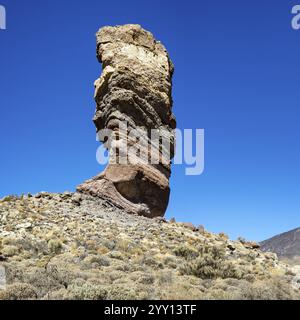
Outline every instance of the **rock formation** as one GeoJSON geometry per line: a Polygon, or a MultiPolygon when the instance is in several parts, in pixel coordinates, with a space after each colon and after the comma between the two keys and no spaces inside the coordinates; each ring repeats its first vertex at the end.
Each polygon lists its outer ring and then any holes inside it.
{"type": "Polygon", "coordinates": [[[97,56],[103,67],[102,75],[95,83],[95,99],[97,106],[94,121],[100,140],[108,150],[110,154],[110,160],[105,172],[79,186],[76,191],[105,199],[128,212],[151,217],[164,216],[168,204],[170,191],[169,182],[171,171],[171,160],[174,156],[174,152],[176,120],[172,112],[172,85],[173,65],[164,46],[160,42],[156,41],[151,33],[143,29],[138,25],[126,25],[114,27],[103,27],[97,34],[97,56]]]}

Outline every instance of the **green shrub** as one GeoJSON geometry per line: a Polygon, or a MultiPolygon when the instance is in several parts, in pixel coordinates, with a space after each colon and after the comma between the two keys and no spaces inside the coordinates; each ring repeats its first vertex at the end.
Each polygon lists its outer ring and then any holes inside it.
{"type": "Polygon", "coordinates": [[[294,292],[291,286],[283,279],[278,278],[277,280],[276,278],[269,281],[259,281],[251,285],[244,286],[241,291],[241,299],[250,300],[282,300],[299,299],[299,293],[294,292]]]}
{"type": "Polygon", "coordinates": [[[150,274],[145,274],[141,276],[138,280],[139,283],[147,285],[152,284],[155,282],[155,278],[154,275],[150,274]]]}
{"type": "Polygon", "coordinates": [[[36,289],[32,286],[28,284],[22,283],[16,283],[14,284],[8,285],[5,290],[0,290],[0,300],[35,300],[37,297],[36,289]]]}
{"type": "Polygon", "coordinates": [[[169,271],[163,271],[159,273],[158,278],[158,282],[160,285],[169,284],[173,282],[173,273],[169,271]]]}
{"type": "Polygon", "coordinates": [[[0,198],[0,202],[13,202],[19,199],[20,198],[16,195],[9,195],[11,196],[7,196],[1,199],[0,198]]]}
{"type": "Polygon", "coordinates": [[[100,255],[89,255],[91,256],[87,256],[83,261],[83,265],[87,268],[92,268],[93,264],[94,265],[98,267],[102,266],[106,267],[110,266],[110,261],[108,257],[100,255]]]}
{"type": "Polygon", "coordinates": [[[224,279],[229,278],[241,278],[241,275],[231,262],[227,261],[225,255],[225,248],[204,246],[199,249],[200,257],[194,260],[184,264],[180,269],[181,274],[192,275],[202,279],[215,279],[220,278],[224,279]]]}
{"type": "Polygon", "coordinates": [[[243,244],[245,244],[247,241],[245,238],[240,236],[241,237],[238,237],[237,241],[243,244]]]}
{"type": "Polygon", "coordinates": [[[107,291],[103,286],[95,285],[88,283],[79,284],[81,283],[74,283],[76,284],[71,284],[67,289],[68,295],[68,299],[71,300],[102,300],[106,299],[107,293],[107,291]]]}
{"type": "Polygon", "coordinates": [[[136,290],[128,285],[124,284],[126,285],[114,285],[109,288],[108,295],[108,299],[111,300],[135,300],[139,298],[137,293],[136,290]]]}
{"type": "Polygon", "coordinates": [[[49,239],[48,245],[48,249],[49,249],[51,253],[56,254],[57,254],[61,253],[62,247],[62,242],[58,239],[51,239],[50,241],[49,239]]]}
{"type": "Polygon", "coordinates": [[[3,246],[5,247],[1,250],[3,255],[7,257],[11,257],[17,255],[19,252],[19,248],[15,246],[3,246]]]}
{"type": "Polygon", "coordinates": [[[193,247],[189,247],[185,245],[181,245],[181,246],[175,248],[174,251],[175,255],[180,257],[184,257],[186,259],[193,259],[199,256],[199,252],[195,249],[193,247]]]}
{"type": "Polygon", "coordinates": [[[124,260],[124,257],[121,252],[117,251],[113,251],[109,253],[109,257],[112,259],[120,260],[124,260]]]}

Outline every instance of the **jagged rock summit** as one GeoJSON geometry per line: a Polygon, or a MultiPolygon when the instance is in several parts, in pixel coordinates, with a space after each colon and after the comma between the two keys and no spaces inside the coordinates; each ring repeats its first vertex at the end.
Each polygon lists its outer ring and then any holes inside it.
{"type": "Polygon", "coordinates": [[[127,212],[145,216],[153,218],[164,215],[168,204],[170,192],[169,181],[171,170],[171,160],[174,156],[174,152],[176,120],[172,112],[172,85],[173,65],[164,46],[154,38],[152,34],[138,25],[129,25],[101,28],[97,34],[97,56],[103,67],[102,75],[95,83],[95,100],[97,105],[94,120],[99,139],[110,152],[110,161],[105,171],[94,178],[77,187],[78,192],[106,199],[127,212]]]}

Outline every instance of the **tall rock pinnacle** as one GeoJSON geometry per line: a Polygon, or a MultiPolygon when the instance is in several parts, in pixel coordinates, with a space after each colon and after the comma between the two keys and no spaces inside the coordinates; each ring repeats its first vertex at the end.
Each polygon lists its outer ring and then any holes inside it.
{"type": "Polygon", "coordinates": [[[103,173],[77,187],[77,191],[106,199],[112,203],[128,212],[151,217],[164,216],[167,207],[170,193],[169,182],[171,171],[171,160],[174,154],[176,120],[172,112],[172,85],[173,65],[164,46],[160,42],[156,41],[151,33],[143,29],[138,25],[126,25],[114,27],[103,27],[97,34],[97,56],[103,67],[102,75],[95,83],[95,99],[97,106],[94,121],[100,140],[108,150],[110,154],[109,164],[103,173]]]}

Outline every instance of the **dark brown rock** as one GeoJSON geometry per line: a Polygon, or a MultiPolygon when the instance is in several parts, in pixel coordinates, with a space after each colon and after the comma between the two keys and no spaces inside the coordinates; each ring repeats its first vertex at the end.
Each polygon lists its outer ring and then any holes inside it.
{"type": "Polygon", "coordinates": [[[94,118],[94,122],[101,141],[110,152],[110,160],[106,170],[94,178],[77,187],[77,191],[106,199],[118,207],[130,213],[153,217],[164,216],[168,204],[170,192],[169,181],[171,170],[171,160],[174,154],[176,120],[172,112],[172,85],[173,65],[164,46],[154,39],[153,35],[138,25],[125,25],[114,27],[103,27],[97,34],[97,56],[103,67],[102,75],[95,83],[95,99],[97,106],[94,118]],[[154,142],[150,140],[151,130],[155,130],[168,144],[162,144],[159,139],[154,142]],[[156,152],[158,161],[154,164],[150,162],[151,156],[150,150],[156,152]],[[137,132],[139,139],[139,152],[134,147],[136,143],[136,136],[132,136],[131,132],[137,132]],[[120,130],[120,126],[126,123],[126,130],[120,130]],[[110,130],[106,136],[102,134],[104,129],[110,130]]]}

